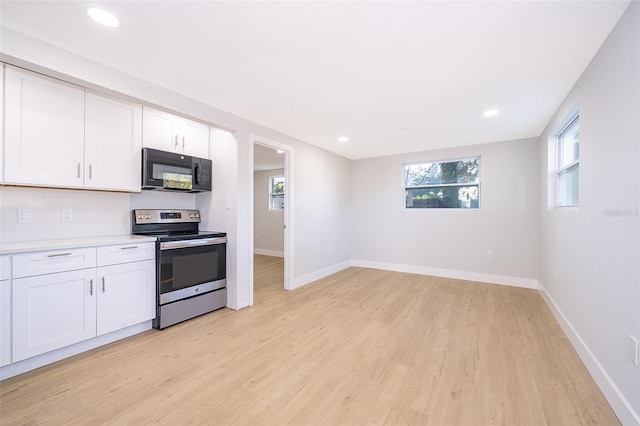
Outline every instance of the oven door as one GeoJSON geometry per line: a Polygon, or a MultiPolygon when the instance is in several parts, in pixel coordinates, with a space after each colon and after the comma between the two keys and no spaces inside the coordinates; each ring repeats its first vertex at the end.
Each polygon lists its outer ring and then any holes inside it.
{"type": "Polygon", "coordinates": [[[158,283],[160,305],[173,302],[222,288],[226,287],[226,237],[198,239],[164,242],[160,243],[158,283]]]}

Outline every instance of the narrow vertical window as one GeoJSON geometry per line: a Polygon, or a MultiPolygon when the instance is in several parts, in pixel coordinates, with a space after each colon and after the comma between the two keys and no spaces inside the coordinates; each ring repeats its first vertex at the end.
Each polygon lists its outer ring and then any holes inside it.
{"type": "Polygon", "coordinates": [[[284,210],[285,181],[284,176],[270,176],[270,210],[284,210]]]}
{"type": "Polygon", "coordinates": [[[579,206],[579,161],[580,157],[579,146],[580,133],[579,124],[579,114],[575,113],[557,135],[556,153],[557,163],[556,167],[557,185],[557,194],[556,207],[562,207],[579,206]]]}

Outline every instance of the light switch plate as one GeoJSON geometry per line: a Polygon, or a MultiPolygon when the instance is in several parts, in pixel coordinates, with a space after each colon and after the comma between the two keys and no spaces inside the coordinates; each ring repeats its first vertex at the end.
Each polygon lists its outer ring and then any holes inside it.
{"type": "Polygon", "coordinates": [[[31,216],[31,209],[21,208],[20,207],[17,211],[17,217],[18,223],[29,223],[32,221],[31,216]]]}
{"type": "Polygon", "coordinates": [[[73,219],[73,213],[72,209],[68,209],[66,208],[61,210],[61,220],[64,221],[72,221],[73,219]]]}
{"type": "Polygon", "coordinates": [[[638,340],[631,335],[629,335],[629,358],[630,360],[636,367],[639,366],[639,355],[638,340]]]}

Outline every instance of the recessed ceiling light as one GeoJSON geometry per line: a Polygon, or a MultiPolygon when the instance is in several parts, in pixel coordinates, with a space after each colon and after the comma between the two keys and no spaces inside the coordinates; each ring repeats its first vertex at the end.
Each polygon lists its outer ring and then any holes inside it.
{"type": "Polygon", "coordinates": [[[350,141],[349,140],[349,138],[345,136],[342,136],[338,138],[338,142],[342,142],[342,143],[350,141]]]}
{"type": "Polygon", "coordinates": [[[276,154],[283,154],[284,152],[283,150],[279,149],[275,151],[278,153],[276,154]]]}
{"type": "Polygon", "coordinates": [[[493,117],[498,115],[499,114],[499,110],[495,109],[490,109],[485,111],[484,110],[483,116],[487,118],[493,117]]]}
{"type": "Polygon", "coordinates": [[[89,7],[87,10],[87,14],[95,21],[101,24],[109,27],[116,28],[120,26],[120,22],[118,18],[114,15],[106,10],[95,7],[89,7]]]}

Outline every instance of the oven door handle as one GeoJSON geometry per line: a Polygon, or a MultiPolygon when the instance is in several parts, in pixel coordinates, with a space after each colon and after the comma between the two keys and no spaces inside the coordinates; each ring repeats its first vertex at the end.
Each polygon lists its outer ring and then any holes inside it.
{"type": "Polygon", "coordinates": [[[187,240],[176,241],[170,242],[162,242],[160,245],[160,250],[168,250],[195,247],[213,245],[223,244],[227,242],[227,237],[217,237],[215,238],[210,238],[187,240]]]}

